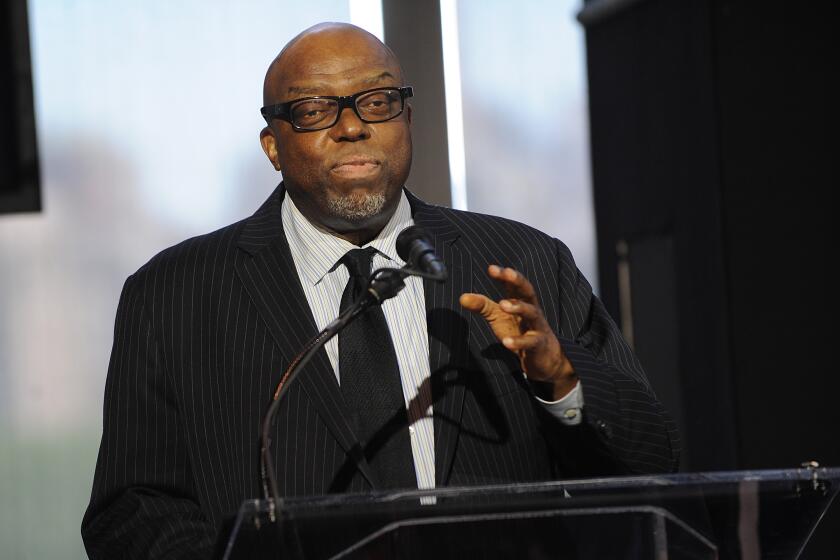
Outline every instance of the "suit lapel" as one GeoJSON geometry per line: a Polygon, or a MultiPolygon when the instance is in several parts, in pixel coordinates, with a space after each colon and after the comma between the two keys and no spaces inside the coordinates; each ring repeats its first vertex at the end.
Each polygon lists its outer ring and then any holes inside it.
{"type": "Polygon", "coordinates": [[[460,234],[437,208],[424,203],[409,193],[415,224],[423,228],[432,236],[436,252],[445,262],[449,275],[448,280],[442,284],[424,279],[425,303],[429,337],[429,353],[434,414],[435,454],[436,486],[441,487],[447,485],[459,437],[464,396],[463,372],[468,364],[468,322],[458,301],[462,293],[471,291],[471,259],[460,250],[458,240],[460,234]]]}
{"type": "MultiPolygon", "coordinates": [[[[299,280],[283,229],[280,209],[284,192],[281,185],[251,219],[247,220],[239,239],[239,245],[248,255],[236,261],[236,270],[256,308],[262,317],[282,354],[284,363],[289,363],[317,333],[317,328],[299,280]]],[[[348,416],[334,373],[323,348],[295,379],[301,385],[329,430],[371,484],[375,479],[369,465],[362,455],[355,435],[346,420],[348,416]]],[[[274,374],[274,383],[278,382],[283,372],[279,371],[274,374]]]]}

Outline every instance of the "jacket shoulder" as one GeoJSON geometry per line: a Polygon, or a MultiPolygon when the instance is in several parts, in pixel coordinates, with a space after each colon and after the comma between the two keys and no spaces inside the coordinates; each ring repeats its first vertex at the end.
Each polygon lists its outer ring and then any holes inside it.
{"type": "Polygon", "coordinates": [[[218,278],[220,271],[232,270],[237,249],[237,242],[249,218],[229,225],[212,232],[192,237],[160,251],[133,273],[126,281],[124,290],[150,294],[159,293],[173,288],[179,291],[189,285],[198,287],[206,279],[218,278]]]}
{"type": "Polygon", "coordinates": [[[573,258],[567,246],[561,241],[531,226],[512,219],[469,211],[458,210],[442,207],[434,207],[434,211],[453,228],[458,232],[462,242],[473,250],[480,254],[497,255],[520,255],[527,260],[536,259],[541,261],[558,259],[568,264],[573,264],[573,258]]]}
{"type": "Polygon", "coordinates": [[[279,186],[268,198],[253,215],[214,231],[184,240],[159,252],[137,270],[133,276],[142,277],[164,269],[186,267],[195,269],[219,266],[233,260],[237,246],[247,249],[265,243],[267,239],[282,233],[280,222],[280,208],[283,196],[282,186],[279,186]]]}

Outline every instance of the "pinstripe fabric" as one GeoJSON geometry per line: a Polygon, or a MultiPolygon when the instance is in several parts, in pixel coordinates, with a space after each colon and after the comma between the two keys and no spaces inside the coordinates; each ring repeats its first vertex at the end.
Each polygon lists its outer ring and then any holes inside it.
{"type": "MultiPolygon", "coordinates": [[[[119,304],[105,394],[104,428],[91,499],[81,528],[88,552],[92,558],[206,557],[223,518],[233,513],[243,499],[258,496],[258,424],[283,369],[317,329],[285,237],[281,220],[282,186],[252,217],[208,235],[193,238],[160,253],[127,280],[119,304]]],[[[557,477],[633,472],[660,472],[675,469],[678,450],[677,433],[653,394],[638,363],[561,243],[525,225],[501,219],[426,205],[409,195],[414,222],[428,230],[451,275],[445,285],[423,281],[433,407],[435,479],[437,486],[538,480],[557,477]],[[489,263],[514,266],[533,282],[549,320],[581,378],[587,398],[581,426],[563,426],[537,403],[513,356],[498,344],[484,321],[461,310],[456,299],[466,290],[501,298],[499,288],[483,274],[489,263]]],[[[320,352],[291,388],[279,410],[273,442],[280,491],[286,496],[370,490],[372,477],[346,420],[335,374],[326,352],[320,352]]]]}
{"type": "MultiPolygon", "coordinates": [[[[429,379],[428,342],[422,281],[418,277],[406,278],[406,286],[396,297],[386,301],[382,308],[395,347],[410,426],[410,437],[418,488],[433,488],[435,484],[434,445],[431,393],[429,379]]],[[[332,321],[339,313],[341,296],[350,274],[343,265],[334,267],[344,254],[357,246],[317,229],[299,212],[290,197],[284,197],[281,210],[282,222],[292,257],[301,280],[303,290],[319,331],[332,321]]],[[[380,233],[367,245],[376,248],[378,252],[373,259],[372,270],[383,267],[402,267],[406,263],[396,254],[396,238],[402,230],[413,224],[408,198],[403,194],[393,216],[380,233]]],[[[327,355],[340,385],[337,337],[326,344],[327,355]]]]}
{"type": "MultiPolygon", "coordinates": [[[[558,336],[579,377],[586,396],[583,426],[568,428],[546,419],[545,411],[533,405],[527,384],[518,373],[517,359],[501,347],[484,321],[453,308],[451,318],[463,334],[452,338],[469,341],[465,352],[455,358],[431,355],[436,420],[440,403],[434,389],[436,363],[458,364],[458,374],[448,371],[447,388],[467,386],[462,408],[452,408],[453,421],[460,419],[456,462],[445,467],[438,461],[438,482],[443,468],[452,469],[444,477],[448,484],[469,484],[515,480],[537,480],[554,476],[658,472],[676,470],[679,451],[679,439],[676,428],[655,397],[635,356],[579,271],[565,245],[528,226],[505,219],[426,205],[413,200],[415,222],[438,233],[438,250],[451,269],[461,272],[445,287],[427,283],[427,316],[431,305],[440,311],[455,295],[446,290],[481,292],[496,300],[503,298],[500,288],[483,273],[489,264],[515,267],[532,281],[547,319],[558,336]],[[545,442],[548,458],[542,454],[545,442]],[[550,464],[552,468],[535,467],[550,464]]],[[[430,317],[431,348],[447,345],[435,344],[435,330],[445,330],[445,324],[433,325],[434,319],[430,317]]],[[[436,422],[436,439],[444,438],[436,422]]]]}

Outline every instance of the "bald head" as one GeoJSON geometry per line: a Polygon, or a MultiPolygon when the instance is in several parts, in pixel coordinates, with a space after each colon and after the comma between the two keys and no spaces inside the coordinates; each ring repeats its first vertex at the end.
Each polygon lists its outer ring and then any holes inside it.
{"type": "MultiPolygon", "coordinates": [[[[282,172],[286,192],[306,219],[321,228],[360,246],[374,237],[384,227],[400,201],[402,189],[410,169],[412,152],[410,126],[412,109],[404,99],[408,92],[399,63],[393,52],[373,35],[355,26],[341,23],[323,23],[307,29],[287,44],[268,69],[264,84],[264,105],[271,105],[315,97],[356,97],[355,107],[336,107],[335,121],[329,126],[312,130],[296,129],[288,115],[271,119],[259,135],[262,147],[275,169],[282,172]],[[377,118],[383,111],[394,112],[384,120],[377,118]],[[362,111],[371,118],[362,118],[359,102],[364,103],[362,111]]],[[[317,119],[325,114],[326,103],[302,102],[296,104],[301,116],[317,119]]]]}
{"type": "Polygon", "coordinates": [[[268,105],[284,101],[297,97],[315,94],[296,85],[301,80],[317,80],[318,76],[331,73],[330,62],[340,56],[345,58],[348,53],[359,53],[360,63],[362,54],[378,58],[385,75],[378,78],[396,83],[403,83],[402,70],[398,60],[390,48],[369,32],[352,24],[329,22],[317,24],[305,30],[289,41],[268,67],[264,81],[263,104],[268,105]]]}

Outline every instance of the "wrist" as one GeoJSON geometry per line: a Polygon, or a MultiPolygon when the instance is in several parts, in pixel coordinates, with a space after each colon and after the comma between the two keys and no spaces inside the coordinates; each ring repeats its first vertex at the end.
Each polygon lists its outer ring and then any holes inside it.
{"type": "Polygon", "coordinates": [[[559,361],[556,373],[552,376],[553,392],[554,400],[558,400],[568,394],[578,384],[578,378],[571,363],[564,354],[561,354],[562,358],[559,361]]]}
{"type": "Polygon", "coordinates": [[[576,374],[573,372],[570,374],[542,380],[537,379],[527,378],[535,396],[544,401],[549,402],[554,402],[563,398],[571,392],[577,385],[579,380],[576,374]]]}
{"type": "Polygon", "coordinates": [[[577,375],[573,373],[554,379],[552,385],[552,401],[560,400],[570,393],[578,384],[578,379],[577,375]]]}
{"type": "Polygon", "coordinates": [[[571,363],[561,352],[560,359],[554,361],[554,365],[549,375],[530,375],[523,362],[523,372],[528,380],[536,396],[543,400],[551,402],[561,399],[574,389],[578,382],[578,378],[571,363]]]}

